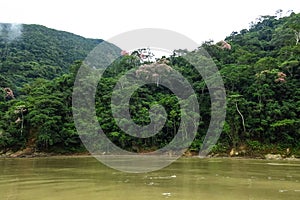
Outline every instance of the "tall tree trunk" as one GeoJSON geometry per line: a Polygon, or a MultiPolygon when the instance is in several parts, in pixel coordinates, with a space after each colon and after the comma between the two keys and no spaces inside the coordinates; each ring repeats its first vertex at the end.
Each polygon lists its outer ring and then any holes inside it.
{"type": "Polygon", "coordinates": [[[300,31],[298,31],[294,30],[295,33],[296,45],[298,45],[300,38],[300,31]]]}
{"type": "Polygon", "coordinates": [[[237,101],[236,103],[236,109],[240,116],[241,116],[243,128],[243,131],[246,132],[245,123],[244,118],[238,107],[237,101]]]}

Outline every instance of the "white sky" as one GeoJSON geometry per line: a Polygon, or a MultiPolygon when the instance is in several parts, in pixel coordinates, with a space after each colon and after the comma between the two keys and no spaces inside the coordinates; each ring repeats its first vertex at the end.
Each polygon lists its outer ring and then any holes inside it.
{"type": "Polygon", "coordinates": [[[108,39],[123,32],[141,28],[162,28],[167,29],[181,33],[198,43],[211,39],[218,41],[225,38],[233,31],[238,31],[244,28],[249,28],[249,23],[261,15],[274,15],[276,10],[283,9],[283,15],[287,10],[292,10],[297,13],[300,12],[300,0],[229,0],[225,1],[221,0],[208,0],[204,1],[198,0],[151,0],[147,1],[139,0],[104,0],[106,1],[97,0],[0,0],[0,22],[13,23],[40,24],[49,27],[74,33],[85,37],[94,38],[108,39]]]}

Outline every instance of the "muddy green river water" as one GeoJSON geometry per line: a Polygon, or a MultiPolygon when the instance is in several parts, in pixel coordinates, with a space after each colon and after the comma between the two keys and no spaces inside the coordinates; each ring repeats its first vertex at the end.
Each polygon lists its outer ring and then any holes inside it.
{"type": "Polygon", "coordinates": [[[0,159],[0,200],[124,200],[150,200],[167,199],[180,200],[184,199],[191,200],[201,199],[208,200],[275,200],[279,199],[296,200],[300,199],[300,161],[278,161],[235,159],[216,159],[182,158],[165,168],[154,172],[136,174],[121,172],[107,167],[91,157],[50,157],[48,158],[0,159]]]}

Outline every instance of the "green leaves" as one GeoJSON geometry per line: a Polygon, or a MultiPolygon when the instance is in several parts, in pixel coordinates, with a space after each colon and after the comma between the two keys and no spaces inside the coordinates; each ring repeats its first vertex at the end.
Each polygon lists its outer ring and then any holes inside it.
{"type": "MultiPolygon", "coordinates": [[[[265,145],[279,145],[300,148],[300,56],[300,45],[296,43],[300,28],[300,14],[292,14],[291,16],[277,19],[273,16],[263,16],[247,30],[232,33],[226,40],[232,49],[222,49],[222,43],[216,44],[212,41],[204,42],[198,49],[206,49],[215,62],[222,76],[227,94],[227,116],[220,142],[216,148],[225,151],[225,147],[247,144],[250,148],[258,150],[265,149],[265,145]]],[[[64,32],[57,31],[34,25],[24,25],[24,35],[16,42],[7,43],[0,37],[0,149],[8,150],[12,149],[16,150],[28,145],[33,141],[36,149],[52,151],[60,149],[73,151],[82,147],[73,122],[72,109],[72,93],[74,81],[79,68],[82,67],[82,62],[77,60],[83,59],[90,50],[102,40],[87,39],[64,32]],[[15,99],[6,98],[6,87],[11,88],[15,95],[15,99]]],[[[116,60],[104,73],[100,81],[91,74],[90,79],[98,83],[96,98],[96,103],[97,120],[110,140],[121,147],[133,151],[154,150],[164,146],[172,140],[178,129],[181,118],[188,119],[198,113],[186,112],[184,107],[190,101],[183,102],[165,87],[160,86],[161,81],[165,78],[162,73],[174,70],[180,73],[189,81],[196,93],[196,97],[199,101],[201,122],[190,122],[192,126],[200,124],[196,138],[193,143],[191,149],[198,150],[201,146],[208,127],[211,115],[211,102],[206,83],[196,69],[181,55],[187,55],[187,50],[176,50],[173,55],[157,65],[152,63],[136,68],[142,64],[137,56],[125,55],[116,60]],[[150,119],[163,120],[162,114],[150,114],[149,109],[157,104],[165,107],[167,118],[163,128],[156,136],[148,138],[136,138],[126,134],[117,126],[117,122],[125,126],[131,123],[122,116],[114,119],[111,111],[124,109],[123,94],[116,89],[115,96],[120,99],[121,105],[111,105],[112,92],[121,76],[133,68],[140,77],[147,77],[155,83],[146,85],[136,90],[131,97],[129,107],[131,118],[137,124],[143,126],[150,124],[150,119]],[[148,76],[155,71],[155,76],[148,76]]],[[[89,96],[91,85],[83,80],[78,80],[83,87],[82,94],[89,96]]],[[[205,72],[210,72],[210,65],[208,57],[203,56],[200,60],[205,72]]],[[[129,82],[123,81],[119,86],[124,88],[132,86],[129,82]]],[[[82,126],[87,123],[83,119],[82,126]]],[[[146,133],[140,132],[141,137],[146,133]]]]}

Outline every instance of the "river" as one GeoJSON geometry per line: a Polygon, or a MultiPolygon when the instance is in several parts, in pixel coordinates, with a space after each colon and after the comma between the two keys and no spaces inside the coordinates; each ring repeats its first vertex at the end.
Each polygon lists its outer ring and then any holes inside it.
{"type": "Polygon", "coordinates": [[[92,157],[49,157],[47,158],[36,158],[0,159],[0,200],[149,200],[167,199],[178,200],[201,200],[272,200],[282,199],[295,200],[300,200],[300,161],[275,161],[243,159],[224,159],[218,158],[214,159],[182,158],[162,170],[146,173],[135,174],[122,172],[109,168],[102,164],[92,157]]]}

